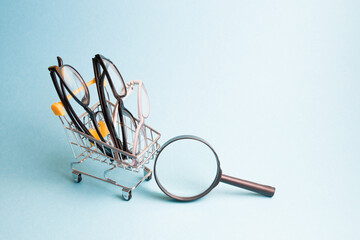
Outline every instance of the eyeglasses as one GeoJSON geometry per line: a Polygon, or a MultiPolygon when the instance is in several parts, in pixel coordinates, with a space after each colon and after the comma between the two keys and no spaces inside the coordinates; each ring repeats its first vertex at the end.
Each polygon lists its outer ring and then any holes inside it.
{"type": "MultiPolygon", "coordinates": [[[[90,94],[87,85],[81,76],[72,66],[68,65],[64,65],[62,59],[58,57],[58,66],[53,66],[48,68],[54,85],[60,99],[63,104],[65,109],[73,123],[76,129],[88,135],[93,136],[99,139],[104,142],[106,142],[99,128],[100,123],[98,123],[97,119],[102,112],[98,111],[99,112],[94,113],[89,106],[90,102],[90,94]],[[79,118],[75,112],[69,101],[72,97],[88,114],[93,124],[95,131],[91,132],[85,125],[79,118]],[[70,94],[67,96],[66,91],[70,94]]],[[[111,154],[111,152],[107,150],[107,154],[111,154]]],[[[102,148],[99,149],[104,152],[102,148]]]]}
{"type": "Polygon", "coordinates": [[[136,124],[134,119],[132,115],[124,106],[122,98],[126,96],[127,92],[124,81],[120,73],[114,64],[108,59],[101,55],[97,54],[93,59],[93,65],[95,77],[97,85],[97,89],[100,101],[102,112],[103,110],[104,118],[105,122],[109,130],[112,141],[116,147],[124,151],[129,152],[128,148],[126,132],[124,121],[124,117],[129,118],[135,124],[136,124]],[[115,128],[115,125],[111,118],[112,113],[116,114],[120,120],[120,128],[121,130],[122,142],[118,133],[115,128]],[[112,94],[116,100],[116,106],[120,106],[116,108],[117,109],[112,111],[112,107],[109,103],[110,101],[110,97],[106,87],[105,83],[108,83],[111,90],[112,94]]]}
{"type": "MultiPolygon", "coordinates": [[[[126,84],[126,87],[121,91],[123,92],[127,91],[127,95],[122,99],[124,100],[131,94],[135,86],[137,86],[137,95],[138,115],[139,121],[136,127],[134,141],[133,139],[132,147],[131,151],[133,155],[139,154],[139,152],[147,147],[147,139],[145,125],[145,120],[149,115],[150,108],[149,103],[149,97],[145,86],[141,80],[135,80],[126,84]]],[[[119,117],[115,114],[113,114],[112,119],[113,122],[117,122],[119,117]]],[[[119,108],[119,104],[115,105],[115,109],[114,113],[116,113],[116,109],[119,108]]]]}

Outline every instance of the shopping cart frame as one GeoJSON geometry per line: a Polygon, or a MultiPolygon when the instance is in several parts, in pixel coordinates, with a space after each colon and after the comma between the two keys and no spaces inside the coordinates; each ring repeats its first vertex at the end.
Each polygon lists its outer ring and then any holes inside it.
{"type": "MultiPolygon", "coordinates": [[[[82,174],[114,185],[122,188],[122,195],[123,199],[129,201],[132,197],[132,191],[145,181],[149,181],[152,177],[152,170],[146,166],[154,157],[160,146],[158,142],[161,134],[152,128],[145,124],[144,129],[148,144],[144,148],[140,150],[141,152],[135,155],[121,150],[110,145],[110,137],[106,129],[103,136],[106,142],[103,142],[93,136],[90,136],[76,129],[73,123],[67,118],[61,102],[52,104],[52,110],[60,119],[75,157],[78,160],[71,163],[71,169],[74,182],[78,183],[82,181],[82,174]],[[109,177],[108,174],[112,171],[119,168],[138,174],[143,170],[143,177],[131,186],[123,184],[109,177]],[[111,167],[104,171],[102,177],[91,174],[76,167],[85,164],[86,161],[91,159],[97,161],[102,164],[106,164],[111,167]]],[[[79,118],[84,119],[84,123],[89,129],[93,128],[92,123],[89,119],[88,113],[84,112],[79,118]]],[[[91,109],[94,111],[98,111],[101,107],[98,101],[91,109]]],[[[134,126],[130,126],[125,123],[125,125],[130,132],[135,132],[134,126]]],[[[134,120],[138,123],[139,121],[136,117],[134,120]]],[[[110,105],[114,107],[113,103],[109,102],[110,105]]],[[[113,123],[117,125],[121,123],[113,123]]],[[[129,145],[133,141],[129,141],[129,145]]],[[[136,134],[131,134],[132,137],[136,134]]]]}

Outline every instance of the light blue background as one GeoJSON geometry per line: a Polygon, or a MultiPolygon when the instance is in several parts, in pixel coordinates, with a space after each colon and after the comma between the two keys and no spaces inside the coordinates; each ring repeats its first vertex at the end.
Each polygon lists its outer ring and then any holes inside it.
{"type": "Polygon", "coordinates": [[[360,143],[359,80],[360,54],[359,1],[315,1],[58,1],[0,1],[0,52],[1,100],[0,239],[246,239],[359,239],[360,208],[359,204],[360,190],[360,143]],[[151,102],[151,112],[147,123],[162,133],[161,144],[174,135],[193,134],[205,138],[218,152],[224,173],[275,186],[278,190],[272,200],[221,184],[203,199],[190,203],[171,202],[161,192],[154,181],[143,184],[136,190],[130,203],[120,200],[121,189],[85,176],[81,184],[73,184],[69,166],[73,158],[60,122],[50,110],[50,105],[58,100],[47,69],[51,65],[55,65],[57,54],[73,66],[88,80],[93,78],[91,59],[98,52],[114,60],[126,80],[141,79],[146,83],[151,102]]]}

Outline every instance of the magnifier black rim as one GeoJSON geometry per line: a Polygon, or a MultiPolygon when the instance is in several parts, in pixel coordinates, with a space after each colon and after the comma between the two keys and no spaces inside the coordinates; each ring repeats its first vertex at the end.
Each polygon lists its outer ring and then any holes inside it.
{"type": "Polygon", "coordinates": [[[217,186],[220,180],[222,173],[222,171],[220,167],[220,162],[217,155],[215,151],[208,142],[201,138],[193,135],[180,135],[169,140],[165,143],[162,145],[157,154],[154,165],[154,174],[155,180],[160,189],[168,196],[179,201],[193,201],[198,199],[204,196],[210,192],[213,188],[217,186]],[[197,195],[189,197],[182,197],[172,194],[169,192],[163,187],[158,179],[156,172],[156,167],[158,158],[163,150],[170,144],[176,141],[180,140],[184,140],[185,139],[190,139],[195,140],[201,142],[206,145],[211,149],[215,156],[217,164],[218,171],[216,176],[210,187],[203,192],[197,195]]]}

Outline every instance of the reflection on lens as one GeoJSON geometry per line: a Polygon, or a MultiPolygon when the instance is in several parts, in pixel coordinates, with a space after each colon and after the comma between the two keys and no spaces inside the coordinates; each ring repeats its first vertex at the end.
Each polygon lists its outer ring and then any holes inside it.
{"type": "MultiPolygon", "coordinates": [[[[114,65],[110,62],[108,60],[104,59],[103,61],[112,81],[114,87],[118,95],[125,91],[121,91],[125,88],[125,85],[123,79],[121,75],[114,65]]],[[[106,81],[108,81],[107,77],[106,76],[106,81]]]]}
{"type": "Polygon", "coordinates": [[[69,89],[75,96],[78,99],[83,103],[87,105],[89,102],[89,98],[88,93],[86,90],[85,92],[86,86],[81,76],[71,67],[66,65],[61,68],[61,74],[64,80],[66,85],[69,89]]]}
{"type": "Polygon", "coordinates": [[[217,175],[219,167],[217,158],[212,150],[205,144],[199,141],[192,139],[181,139],[168,144],[159,154],[155,166],[155,176],[158,183],[170,194],[180,197],[192,197],[203,193],[211,187],[217,175]]]}

